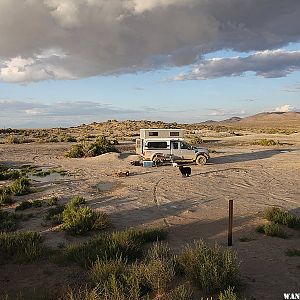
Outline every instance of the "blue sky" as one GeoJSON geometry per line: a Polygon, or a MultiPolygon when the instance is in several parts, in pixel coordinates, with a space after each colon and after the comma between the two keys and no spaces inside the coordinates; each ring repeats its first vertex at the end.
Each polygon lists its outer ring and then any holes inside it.
{"type": "MultiPolygon", "coordinates": [[[[220,46],[218,51],[204,51],[203,55],[192,63],[178,63],[165,57],[153,60],[149,66],[144,66],[149,59],[144,52],[141,58],[141,65],[137,69],[118,72],[114,71],[114,56],[110,57],[112,61],[108,66],[107,72],[117,75],[105,75],[106,71],[102,72],[100,64],[96,71],[92,70],[90,62],[78,65],[83,71],[79,75],[72,68],[55,71],[51,77],[43,76],[36,72],[47,68],[40,62],[53,54],[36,56],[37,50],[33,49],[32,54],[18,53],[1,55],[1,44],[0,48],[0,67],[6,63],[4,70],[15,71],[15,66],[11,66],[8,61],[12,62],[14,58],[19,57],[26,59],[31,56],[32,62],[18,62],[16,78],[0,75],[0,127],[44,127],[77,125],[83,123],[98,122],[110,119],[145,119],[184,122],[198,122],[210,119],[219,120],[235,116],[243,117],[265,111],[282,111],[298,110],[300,106],[300,67],[297,62],[300,51],[300,43],[287,41],[279,47],[265,45],[262,49],[250,50],[256,48],[252,46],[246,51],[230,51],[228,45],[220,46]],[[21,69],[29,67],[32,69],[25,70],[26,79],[20,79],[21,69]],[[261,59],[263,54],[264,60],[262,68],[261,59]],[[94,71],[99,75],[90,76],[94,71]],[[90,69],[85,71],[86,64],[90,69]],[[281,49],[278,54],[275,49],[281,49]],[[214,58],[221,58],[217,62],[214,58]],[[180,73],[180,80],[176,79],[180,73]],[[236,61],[231,58],[238,57],[236,61]],[[271,53],[263,51],[275,51],[271,53]]],[[[63,63],[65,55],[56,53],[55,57],[59,57],[63,63]]],[[[69,22],[60,26],[70,26],[69,22]]],[[[147,9],[138,7],[139,11],[147,9]]],[[[57,46],[53,43],[53,49],[57,46]]]]}

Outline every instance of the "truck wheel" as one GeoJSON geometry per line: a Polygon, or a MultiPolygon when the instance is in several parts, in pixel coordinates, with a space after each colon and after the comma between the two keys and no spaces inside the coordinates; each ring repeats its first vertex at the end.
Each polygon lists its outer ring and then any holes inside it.
{"type": "Polygon", "coordinates": [[[203,155],[199,155],[196,159],[196,163],[199,165],[205,165],[207,161],[207,158],[203,155]]]}
{"type": "Polygon", "coordinates": [[[156,155],[152,158],[152,160],[155,164],[157,166],[161,164],[162,163],[162,159],[156,155]]]}

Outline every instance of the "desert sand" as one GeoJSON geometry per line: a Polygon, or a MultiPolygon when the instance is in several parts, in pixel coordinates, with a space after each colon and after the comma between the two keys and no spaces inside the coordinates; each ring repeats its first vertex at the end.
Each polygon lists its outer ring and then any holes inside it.
{"type": "MultiPolygon", "coordinates": [[[[37,190],[34,194],[18,197],[18,201],[29,199],[46,199],[53,195],[61,198],[64,203],[74,195],[84,196],[92,208],[107,212],[115,229],[122,229],[134,226],[149,226],[166,228],[169,232],[168,242],[176,252],[185,244],[197,239],[203,239],[211,243],[217,242],[226,247],[227,242],[228,200],[234,200],[234,210],[233,249],[237,251],[240,262],[241,271],[245,284],[245,295],[257,299],[282,299],[284,292],[299,292],[300,257],[287,257],[284,252],[290,248],[299,248],[300,241],[299,232],[288,228],[289,239],[282,239],[265,236],[255,232],[256,226],[265,222],[262,217],[263,210],[268,207],[277,206],[291,211],[300,217],[300,134],[282,135],[273,135],[248,133],[242,136],[221,137],[217,135],[203,138],[211,141],[203,145],[216,151],[205,166],[192,165],[192,177],[182,178],[177,168],[170,166],[147,168],[132,166],[129,162],[137,158],[133,151],[118,153],[109,153],[93,158],[81,158],[73,159],[64,157],[64,152],[70,148],[70,143],[40,144],[0,145],[0,162],[13,165],[32,164],[42,167],[61,167],[69,172],[69,177],[51,176],[43,178],[35,178],[33,185],[37,190]],[[282,145],[266,147],[250,145],[249,141],[262,138],[270,138],[281,141],[282,145]],[[129,170],[131,176],[122,178],[117,177],[113,174],[119,170],[129,170]],[[253,240],[246,242],[239,241],[242,236],[253,240]]],[[[55,288],[66,282],[80,279],[80,271],[73,267],[62,267],[48,263],[24,264],[17,267],[12,264],[1,266],[0,279],[0,292],[12,292],[18,290],[26,290],[26,287],[39,288],[46,284],[48,288],[55,288]]],[[[52,228],[41,226],[42,215],[44,208],[27,210],[34,213],[34,218],[22,223],[22,230],[30,230],[39,231],[45,238],[45,243],[55,249],[60,243],[69,244],[89,237],[78,238],[72,237],[63,232],[57,232],[52,228]]],[[[8,208],[13,210],[15,204],[8,208]]]]}

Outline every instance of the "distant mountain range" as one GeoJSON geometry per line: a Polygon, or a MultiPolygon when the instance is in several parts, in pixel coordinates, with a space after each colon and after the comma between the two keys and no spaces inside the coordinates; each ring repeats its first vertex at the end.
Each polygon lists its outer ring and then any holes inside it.
{"type": "Polygon", "coordinates": [[[247,127],[292,127],[297,126],[295,127],[300,127],[300,112],[265,112],[263,113],[259,113],[255,115],[243,118],[237,117],[232,117],[228,119],[220,121],[216,121],[210,120],[200,123],[200,124],[211,125],[217,125],[247,127]]]}

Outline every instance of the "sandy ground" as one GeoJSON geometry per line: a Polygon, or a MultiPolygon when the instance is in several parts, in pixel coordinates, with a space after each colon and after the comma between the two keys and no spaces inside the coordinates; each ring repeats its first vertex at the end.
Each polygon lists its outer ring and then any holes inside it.
{"type": "MultiPolygon", "coordinates": [[[[62,155],[71,145],[66,143],[46,144],[0,145],[0,160],[15,165],[29,163],[45,167],[50,166],[61,167],[69,171],[71,176],[46,178],[33,184],[39,189],[35,194],[19,197],[19,201],[26,199],[42,199],[56,194],[65,201],[75,195],[82,195],[87,199],[91,207],[107,212],[115,228],[120,229],[137,225],[166,227],[169,232],[168,242],[176,252],[185,244],[201,238],[212,243],[217,242],[225,246],[227,241],[228,200],[234,200],[234,239],[232,248],[238,252],[238,256],[241,261],[241,273],[246,284],[245,295],[257,299],[283,299],[283,292],[300,292],[300,257],[287,257],[284,252],[290,248],[300,248],[300,233],[293,230],[288,230],[289,238],[285,240],[264,236],[255,232],[255,227],[263,222],[262,213],[265,208],[275,205],[291,211],[300,216],[300,134],[286,135],[250,135],[238,137],[225,137],[206,145],[211,149],[215,149],[218,153],[213,154],[208,164],[204,166],[192,165],[192,177],[182,179],[178,169],[171,166],[152,168],[133,167],[129,162],[137,157],[130,153],[110,153],[94,158],[72,159],[66,158],[62,155]],[[254,139],[266,137],[282,141],[284,145],[272,147],[249,146],[244,144],[254,139]],[[129,170],[131,175],[125,178],[118,178],[113,173],[119,170],[129,170]],[[240,237],[254,238],[248,242],[239,241],[240,237]]],[[[13,265],[0,266],[0,291],[11,291],[17,289],[23,289],[28,285],[41,287],[41,283],[46,281],[48,286],[55,286],[59,280],[60,272],[57,266],[49,264],[35,267],[31,265],[22,265],[17,268],[13,265]],[[24,272],[31,274],[24,279],[24,272]]],[[[40,231],[45,237],[46,244],[54,248],[61,243],[69,243],[79,240],[60,232],[55,232],[41,225],[41,217],[32,209],[27,212],[35,212],[36,216],[29,221],[23,223],[23,229],[40,231]]],[[[65,268],[68,275],[72,277],[72,270],[65,268]]],[[[47,208],[40,208],[41,213],[47,208]]]]}

